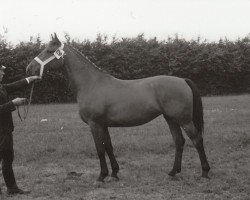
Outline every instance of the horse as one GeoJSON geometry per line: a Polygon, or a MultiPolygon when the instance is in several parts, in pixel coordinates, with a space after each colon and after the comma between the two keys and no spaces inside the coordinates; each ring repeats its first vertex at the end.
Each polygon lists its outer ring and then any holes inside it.
{"type": "Polygon", "coordinates": [[[51,69],[55,69],[65,66],[70,81],[74,87],[79,108],[79,114],[81,118],[90,128],[94,141],[100,163],[100,173],[96,181],[104,184],[104,179],[109,176],[109,172],[106,161],[105,154],[107,153],[111,164],[112,172],[109,178],[119,181],[118,177],[119,165],[114,155],[111,139],[108,128],[111,127],[128,127],[142,125],[162,115],[169,126],[171,134],[175,144],[175,158],[172,170],[168,174],[172,177],[181,172],[181,166],[183,149],[185,142],[182,132],[182,128],[191,140],[197,151],[200,159],[202,170],[202,177],[209,178],[208,173],[210,168],[204,148],[203,141],[204,122],[203,117],[203,109],[202,100],[196,85],[190,80],[173,76],[161,75],[141,79],[129,80],[118,79],[99,68],[79,51],[70,45],[62,43],[55,34],[51,36],[51,40],[40,54],[30,62],[26,69],[27,74],[34,75],[42,72],[45,65],[49,63],[51,69]]]}

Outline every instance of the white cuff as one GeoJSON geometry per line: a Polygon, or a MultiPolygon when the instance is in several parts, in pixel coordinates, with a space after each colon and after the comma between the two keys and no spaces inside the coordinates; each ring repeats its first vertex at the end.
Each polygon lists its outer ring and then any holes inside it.
{"type": "Polygon", "coordinates": [[[25,78],[29,85],[30,82],[28,78],[25,78]]]}

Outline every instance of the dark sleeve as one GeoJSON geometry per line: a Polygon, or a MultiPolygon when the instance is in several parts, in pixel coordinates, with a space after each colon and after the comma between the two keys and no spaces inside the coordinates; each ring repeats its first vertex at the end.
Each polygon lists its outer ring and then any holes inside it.
{"type": "Polygon", "coordinates": [[[0,106],[0,114],[7,112],[11,112],[15,110],[16,110],[16,108],[12,101],[10,101],[1,105],[0,106]]]}
{"type": "Polygon", "coordinates": [[[7,84],[3,84],[3,86],[9,94],[10,91],[11,92],[15,91],[16,90],[20,89],[26,86],[28,86],[28,81],[25,79],[24,79],[11,83],[7,84]]]}

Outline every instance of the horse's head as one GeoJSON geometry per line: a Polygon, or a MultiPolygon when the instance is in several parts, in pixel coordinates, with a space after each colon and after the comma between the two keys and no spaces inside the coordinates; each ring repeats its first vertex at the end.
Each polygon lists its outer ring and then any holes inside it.
{"type": "Polygon", "coordinates": [[[26,69],[26,73],[31,76],[32,75],[38,75],[42,76],[44,66],[49,63],[50,66],[54,68],[55,68],[59,67],[62,62],[61,60],[64,54],[63,47],[63,43],[61,43],[56,34],[53,35],[55,36],[51,35],[51,40],[43,51],[35,58],[30,62],[26,69]]]}

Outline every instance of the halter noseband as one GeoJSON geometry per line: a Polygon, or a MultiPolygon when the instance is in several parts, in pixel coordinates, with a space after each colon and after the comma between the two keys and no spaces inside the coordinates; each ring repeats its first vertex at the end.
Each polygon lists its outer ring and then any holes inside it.
{"type": "Polygon", "coordinates": [[[52,56],[48,58],[44,61],[43,62],[40,58],[36,57],[33,59],[35,60],[41,65],[40,72],[40,77],[42,77],[44,69],[44,66],[54,59],[56,58],[58,59],[63,58],[63,57],[65,54],[64,49],[63,51],[64,46],[63,42],[60,47],[54,52],[52,56]]]}

